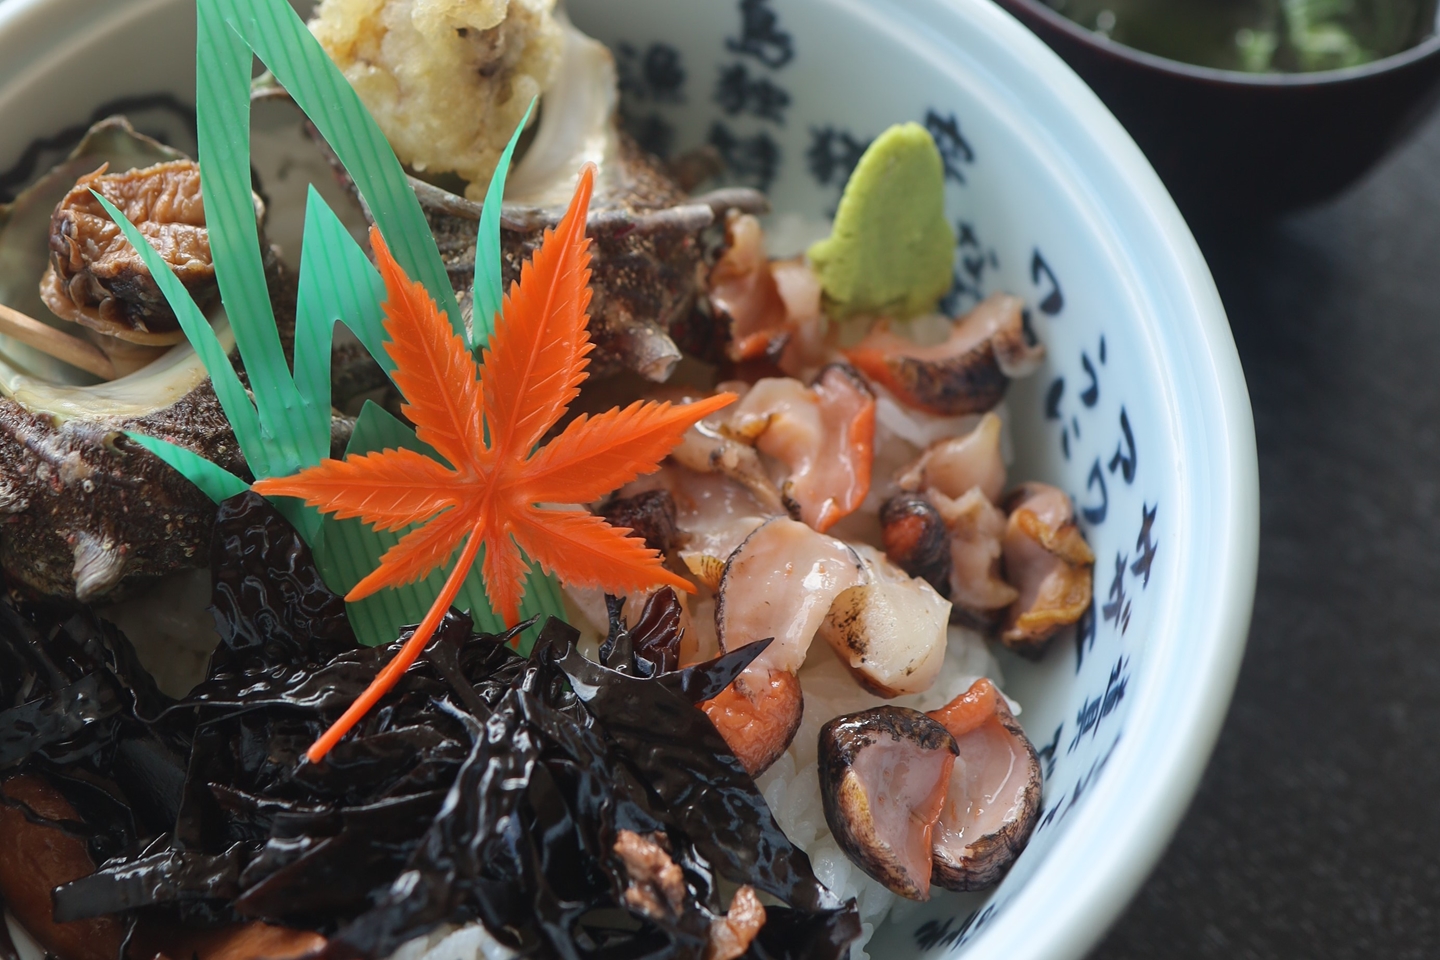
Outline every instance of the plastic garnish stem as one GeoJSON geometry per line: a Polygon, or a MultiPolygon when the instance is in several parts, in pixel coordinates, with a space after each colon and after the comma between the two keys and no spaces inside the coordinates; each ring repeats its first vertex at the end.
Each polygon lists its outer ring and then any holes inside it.
{"type": "Polygon", "coordinates": [[[306,756],[311,763],[318,763],[367,714],[369,710],[393,688],[426,647],[462,586],[482,543],[482,523],[472,531],[458,560],[431,608],[410,639],[346,711],[308,750],[306,756]]]}

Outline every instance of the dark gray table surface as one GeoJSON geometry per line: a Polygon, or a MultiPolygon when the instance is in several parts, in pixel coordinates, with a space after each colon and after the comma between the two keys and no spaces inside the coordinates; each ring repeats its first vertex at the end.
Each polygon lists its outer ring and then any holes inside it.
{"type": "Polygon", "coordinates": [[[1260,570],[1253,623],[1234,701],[1196,798],[1156,871],[1091,959],[1440,958],[1440,762],[1432,753],[1440,727],[1440,120],[1440,113],[1350,193],[1327,205],[1260,228],[1222,230],[1200,237],[1231,321],[1254,407],[1261,485],[1260,570]]]}

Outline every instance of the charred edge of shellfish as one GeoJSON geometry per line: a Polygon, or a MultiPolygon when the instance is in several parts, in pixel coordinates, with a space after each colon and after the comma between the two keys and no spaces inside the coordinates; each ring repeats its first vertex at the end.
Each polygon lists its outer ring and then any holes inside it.
{"type": "Polygon", "coordinates": [[[996,696],[996,719],[1010,736],[1020,741],[1028,758],[1028,771],[1018,816],[1008,820],[999,831],[986,835],[968,847],[973,853],[960,860],[953,859],[936,848],[932,874],[932,884],[954,891],[976,891],[986,889],[998,883],[1028,843],[1037,823],[1041,804],[1043,783],[1038,755],[1032,743],[1010,710],[1003,697],[996,696]]]}

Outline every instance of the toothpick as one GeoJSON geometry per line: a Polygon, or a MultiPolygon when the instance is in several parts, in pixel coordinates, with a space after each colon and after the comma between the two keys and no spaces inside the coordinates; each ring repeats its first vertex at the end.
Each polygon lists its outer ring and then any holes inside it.
{"type": "Polygon", "coordinates": [[[0,332],[57,359],[108,381],[116,378],[118,372],[109,357],[95,345],[61,331],[14,309],[0,304],[0,332]]]}

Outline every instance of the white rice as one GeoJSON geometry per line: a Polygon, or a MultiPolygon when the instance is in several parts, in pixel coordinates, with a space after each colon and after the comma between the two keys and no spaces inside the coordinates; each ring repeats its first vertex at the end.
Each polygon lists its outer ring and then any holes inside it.
{"type": "Polygon", "coordinates": [[[813,643],[799,675],[805,699],[802,725],[787,751],[757,780],[766,800],[786,836],[809,855],[818,878],[843,899],[856,898],[862,924],[862,936],[852,950],[852,959],[863,960],[869,956],[864,946],[900,898],[861,871],[838,846],[825,822],[820,795],[817,759],[819,729],[832,718],[888,703],[923,710],[937,709],[965,691],[982,675],[999,685],[1004,684],[998,666],[980,634],[951,625],[945,661],[933,686],[925,692],[888,701],[863,691],[825,642],[813,643]]]}
{"type": "Polygon", "coordinates": [[[473,922],[464,926],[444,925],[424,936],[418,937],[401,946],[391,956],[388,960],[509,960],[519,954],[494,939],[480,923],[473,922]]]}

